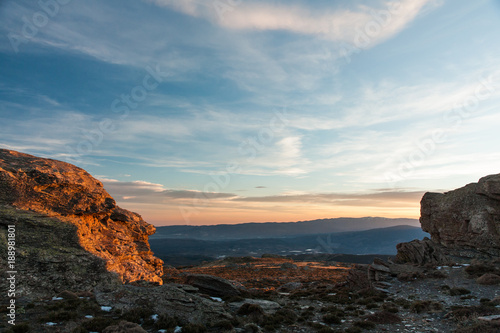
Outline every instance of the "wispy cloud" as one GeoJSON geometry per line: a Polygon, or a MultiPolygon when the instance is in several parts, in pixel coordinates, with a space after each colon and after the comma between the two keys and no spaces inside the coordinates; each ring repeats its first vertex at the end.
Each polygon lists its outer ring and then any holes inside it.
{"type": "Polygon", "coordinates": [[[181,204],[183,200],[213,200],[233,198],[237,195],[230,193],[225,193],[205,192],[193,190],[186,190],[182,189],[178,190],[174,189],[166,189],[163,185],[144,181],[137,181],[125,182],[102,177],[100,179],[104,185],[105,189],[119,201],[130,203],[145,203],[155,205],[167,205],[172,203],[172,201],[181,200],[178,204],[181,204]]]}
{"type": "Polygon", "coordinates": [[[354,42],[359,30],[371,28],[366,26],[370,23],[378,24],[381,31],[375,32],[367,30],[364,34],[370,34],[371,46],[393,36],[406,27],[422,10],[431,0],[412,0],[385,2],[376,7],[360,6],[353,9],[339,9],[335,10],[312,8],[309,3],[301,5],[292,3],[282,4],[273,4],[258,2],[241,2],[222,10],[214,4],[191,0],[148,0],[160,6],[165,6],[192,16],[206,18],[214,23],[229,29],[266,31],[273,30],[281,30],[293,33],[317,36],[334,41],[354,42]]]}
{"type": "Polygon", "coordinates": [[[419,191],[390,190],[388,191],[380,191],[369,193],[325,193],[289,194],[269,196],[259,197],[241,197],[232,199],[232,201],[257,202],[268,203],[304,203],[325,204],[351,206],[405,206],[418,203],[425,192],[419,191]]]}

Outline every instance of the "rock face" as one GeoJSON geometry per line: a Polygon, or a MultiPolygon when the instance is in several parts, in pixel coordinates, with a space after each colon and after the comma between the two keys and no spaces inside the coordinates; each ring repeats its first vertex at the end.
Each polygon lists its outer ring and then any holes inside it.
{"type": "Polygon", "coordinates": [[[470,257],[476,256],[479,252],[491,256],[500,256],[500,174],[481,178],[478,183],[473,183],[459,189],[442,194],[436,193],[426,193],[421,201],[421,216],[420,220],[423,230],[431,234],[432,240],[448,249],[454,254],[459,256],[470,257]]]}
{"type": "MultiPolygon", "coordinates": [[[[8,226],[15,226],[15,239],[16,257],[14,269],[20,274],[16,274],[16,295],[32,299],[43,297],[51,297],[66,289],[74,291],[90,291],[99,284],[114,285],[120,284],[117,275],[108,271],[104,260],[86,251],[80,246],[76,231],[76,226],[33,212],[17,209],[11,206],[0,205],[0,247],[5,250],[8,243],[3,230],[8,230],[8,226]]],[[[3,269],[9,267],[6,262],[7,256],[1,255],[0,260],[0,266],[4,272],[11,269],[3,269]]],[[[8,281],[4,277],[0,282],[0,290],[9,290],[8,281]]]]}
{"type": "Polygon", "coordinates": [[[444,193],[426,193],[421,200],[421,216],[420,220],[422,229],[431,235],[431,240],[427,239],[406,243],[398,244],[398,252],[397,259],[401,262],[408,262],[421,265],[428,264],[446,264],[453,260],[457,261],[475,259],[486,259],[500,257],[500,174],[482,177],[478,183],[472,183],[456,190],[444,193]]]}
{"type": "Polygon", "coordinates": [[[57,219],[62,223],[69,223],[75,226],[76,239],[82,248],[94,255],[103,259],[108,270],[117,273],[123,282],[131,282],[141,280],[162,283],[162,261],[152,255],[147,238],[155,232],[155,227],[147,223],[137,214],[120,208],[105,190],[102,184],[84,170],[68,163],[54,160],[41,158],[9,150],[0,149],[0,205],[33,211],[57,219]]]}

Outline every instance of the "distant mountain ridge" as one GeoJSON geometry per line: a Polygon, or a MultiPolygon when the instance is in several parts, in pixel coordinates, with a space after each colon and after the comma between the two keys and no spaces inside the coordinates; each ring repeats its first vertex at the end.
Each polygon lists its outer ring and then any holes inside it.
{"type": "Polygon", "coordinates": [[[149,240],[154,253],[166,263],[174,266],[196,264],[222,257],[257,256],[264,254],[276,254],[284,256],[300,255],[313,258],[320,254],[337,254],[366,255],[371,254],[396,255],[396,244],[430,236],[418,227],[404,225],[360,231],[356,231],[283,237],[244,239],[211,240],[163,238],[149,240]]]}
{"type": "Polygon", "coordinates": [[[343,218],[321,219],[307,221],[291,222],[266,222],[258,223],[224,224],[205,226],[191,226],[187,225],[161,226],[156,228],[156,233],[149,238],[151,239],[186,239],[209,240],[224,240],[247,239],[288,237],[321,234],[361,231],[380,228],[394,227],[404,225],[420,227],[418,219],[399,218],[367,217],[361,218],[343,218]]]}

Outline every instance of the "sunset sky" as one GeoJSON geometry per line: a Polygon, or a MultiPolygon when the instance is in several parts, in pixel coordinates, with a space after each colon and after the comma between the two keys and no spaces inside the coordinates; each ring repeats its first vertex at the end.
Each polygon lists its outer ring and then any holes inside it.
{"type": "Polygon", "coordinates": [[[121,207],[136,211],[154,225],[232,223],[270,221],[294,221],[321,218],[374,216],[419,218],[419,201],[425,191],[447,191],[500,171],[500,2],[493,0],[398,0],[394,1],[300,0],[44,0],[40,1],[7,0],[0,3],[0,147],[77,164],[99,179],[121,207]]]}

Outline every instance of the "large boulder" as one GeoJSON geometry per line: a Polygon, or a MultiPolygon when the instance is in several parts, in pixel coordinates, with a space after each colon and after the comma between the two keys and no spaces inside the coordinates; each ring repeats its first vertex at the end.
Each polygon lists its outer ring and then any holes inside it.
{"type": "Polygon", "coordinates": [[[484,256],[491,256],[496,257],[500,256],[500,174],[480,178],[479,183],[472,183],[456,190],[444,193],[426,193],[421,200],[421,216],[420,220],[423,230],[429,233],[434,242],[443,246],[453,255],[472,258],[484,256]]]}
{"type": "Polygon", "coordinates": [[[426,193],[421,200],[421,213],[420,222],[423,230],[431,235],[431,239],[417,240],[407,243],[402,243],[397,245],[398,252],[397,257],[398,262],[422,265],[428,264],[432,265],[447,264],[451,262],[467,262],[473,259],[488,259],[500,257],[500,174],[482,177],[478,183],[472,183],[458,189],[444,193],[426,193]]]}
{"type": "Polygon", "coordinates": [[[450,259],[443,250],[443,247],[426,237],[422,240],[415,240],[405,243],[401,243],[397,245],[397,253],[396,260],[400,263],[412,263],[420,265],[440,265],[449,263],[450,259]]]}
{"type": "Polygon", "coordinates": [[[205,274],[191,274],[186,277],[186,283],[195,287],[199,289],[200,291],[212,296],[223,297],[237,296],[241,295],[242,291],[245,291],[245,287],[240,284],[236,282],[227,280],[219,277],[205,274]]]}
{"type": "MultiPolygon", "coordinates": [[[[116,205],[115,200],[106,192],[101,182],[94,178],[84,170],[68,163],[29,155],[9,150],[0,149],[0,205],[36,212],[41,216],[50,216],[53,221],[74,225],[73,232],[79,246],[88,252],[102,259],[109,271],[117,273],[122,282],[129,282],[144,280],[161,284],[162,261],[153,256],[147,238],[155,232],[155,227],[147,223],[138,214],[122,209],[116,205]]],[[[1,232],[7,232],[6,225],[0,225],[1,232]]]]}

